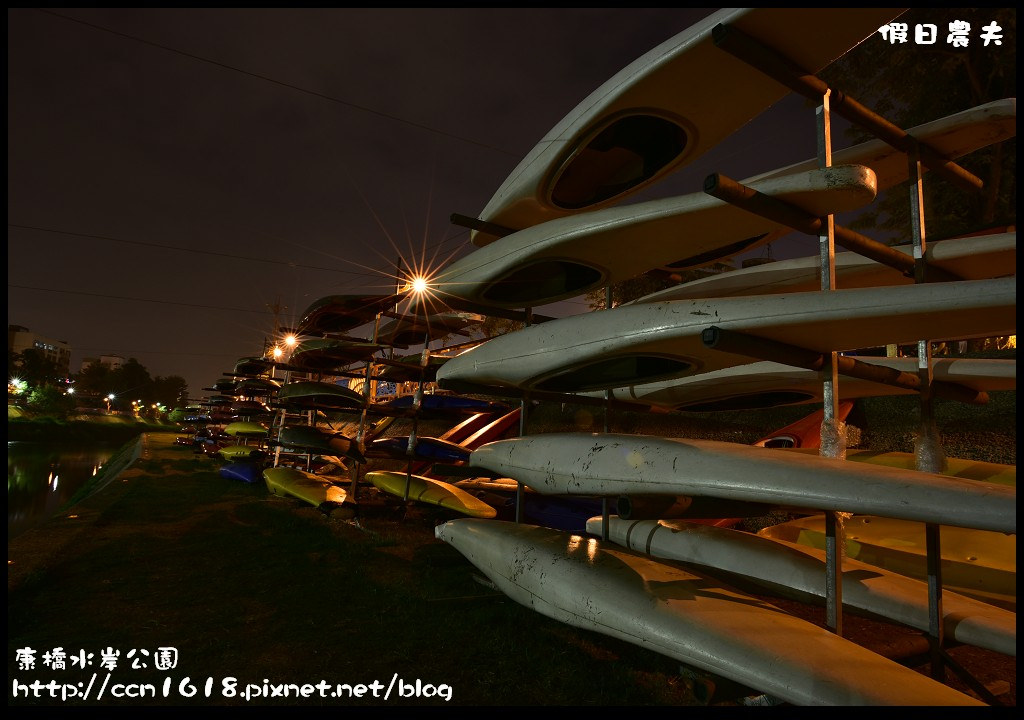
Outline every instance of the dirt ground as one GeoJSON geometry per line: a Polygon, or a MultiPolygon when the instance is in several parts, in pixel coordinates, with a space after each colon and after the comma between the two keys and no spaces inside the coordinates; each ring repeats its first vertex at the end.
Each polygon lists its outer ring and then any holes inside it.
{"type": "MultiPolygon", "coordinates": [[[[8,686],[24,688],[9,697],[9,706],[349,705],[352,709],[395,705],[419,709],[458,706],[735,706],[755,702],[759,693],[615,639],[563,625],[516,604],[481,581],[479,574],[457,551],[434,537],[434,526],[456,515],[433,506],[409,505],[361,486],[357,511],[340,508],[329,514],[297,501],[270,496],[264,487],[219,478],[215,463],[173,443],[173,435],[148,434],[136,460],[100,493],[9,543],[8,686]],[[335,699],[272,697],[274,683],[314,683],[367,684],[367,696],[335,699]],[[373,697],[371,682],[395,678],[420,689],[398,700],[373,697]],[[108,688],[154,688],[151,696],[94,699],[104,677],[114,679],[108,688]],[[43,666],[42,653],[59,649],[84,661],[59,670],[43,666]],[[157,668],[159,649],[173,647],[179,655],[176,668],[157,668]],[[19,650],[37,650],[35,669],[19,667],[19,650]],[[118,652],[116,669],[102,667],[104,649],[118,652]],[[240,698],[242,688],[255,688],[248,702],[240,698]]],[[[844,637],[929,674],[927,644],[919,631],[844,613],[844,637]]],[[[949,647],[948,655],[1005,707],[1015,707],[1016,658],[968,646],[949,647]]],[[[768,595],[758,597],[823,627],[825,609],[768,595]]],[[[945,682],[970,695],[973,688],[948,669],[945,682]]]]}

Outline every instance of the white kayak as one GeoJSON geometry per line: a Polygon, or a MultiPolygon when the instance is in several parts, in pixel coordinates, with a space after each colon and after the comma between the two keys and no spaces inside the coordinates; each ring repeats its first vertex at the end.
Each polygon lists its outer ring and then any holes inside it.
{"type": "MultiPolygon", "coordinates": [[[[703,412],[751,409],[822,402],[823,382],[820,372],[769,361],[760,361],[686,377],[611,389],[611,397],[615,400],[663,410],[703,412]]],[[[951,383],[979,392],[1016,390],[1016,360],[936,357],[932,361],[933,381],[951,383]]],[[[917,391],[901,386],[881,383],[840,374],[836,389],[839,400],[913,394],[917,391]]],[[[917,358],[855,357],[855,359],[875,367],[888,368],[900,373],[917,374],[917,358]]],[[[604,397],[604,391],[580,394],[590,397],[604,397]]]]}
{"type": "Polygon", "coordinates": [[[462,518],[436,526],[435,535],[459,551],[509,598],[552,619],[643,647],[797,705],[980,705],[978,701],[811,623],[795,617],[766,602],[737,591],[705,575],[647,558],[597,540],[546,528],[502,521],[462,518]]]}
{"type": "MultiPolygon", "coordinates": [[[[544,305],[658,268],[671,272],[707,265],[769,243],[793,231],[789,227],[759,217],[701,193],[556,218],[513,233],[451,264],[441,275],[446,293],[467,302],[508,308],[544,305]]],[[[877,139],[835,152],[832,169],[821,171],[816,158],[740,181],[763,194],[783,200],[815,216],[842,212],[867,200],[850,167],[869,168],[875,193],[907,180],[906,154],[877,139]]],[[[992,144],[1015,137],[1016,117],[1015,97],[973,108],[908,130],[909,134],[951,160],[992,144]]],[[[658,300],[820,289],[819,260],[814,256],[794,266],[789,260],[763,269],[714,276],[658,300]],[[729,292],[736,284],[746,288],[741,292],[729,292]]],[[[1011,275],[1015,268],[1015,236],[935,244],[925,255],[930,265],[956,273],[962,280],[1011,275]]],[[[854,253],[842,253],[836,258],[838,287],[857,287],[913,282],[898,271],[854,253]]],[[[901,246],[900,250],[909,255],[912,248],[901,246]]]]}
{"type": "Polygon", "coordinates": [[[636,304],[561,318],[496,337],[448,361],[436,374],[441,386],[456,390],[454,383],[560,392],[577,392],[618,387],[688,376],[766,359],[707,346],[705,331],[719,330],[822,353],[849,351],[892,344],[911,344],[923,339],[937,341],[1016,334],[1016,281],[1013,277],[889,287],[636,304]]]}
{"type": "MultiPolygon", "coordinates": [[[[719,273],[688,282],[644,296],[632,302],[643,303],[677,300],[817,291],[821,289],[821,258],[816,255],[766,263],[736,270],[719,273]]],[[[950,272],[962,279],[971,280],[1004,277],[1016,274],[1016,232],[947,239],[926,244],[924,257],[929,266],[950,272]]],[[[837,288],[876,287],[911,284],[915,281],[894,268],[874,261],[854,252],[835,253],[835,276],[837,288]]],[[[892,248],[908,256],[913,256],[913,246],[901,245],[892,248]]]]}
{"type": "MultiPolygon", "coordinates": [[[[804,601],[825,598],[825,554],[822,550],[727,528],[678,520],[625,520],[613,515],[608,520],[608,540],[654,558],[689,563],[735,574],[785,596],[804,601]]],[[[920,630],[929,631],[928,587],[926,583],[844,557],[842,577],[842,598],[844,606],[874,614],[920,630]]],[[[949,591],[941,594],[945,634],[958,642],[977,646],[1012,656],[1016,655],[1016,613],[949,591]]],[[[603,533],[601,516],[587,521],[587,532],[600,537],[603,533]]]]}
{"type": "Polygon", "coordinates": [[[611,496],[658,495],[710,497],[815,510],[833,510],[1008,533],[1016,533],[1016,487],[951,477],[936,473],[874,465],[776,449],[726,442],[611,433],[542,433],[488,443],[470,453],[469,465],[512,478],[544,494],[611,496]]]}
{"type": "MultiPolygon", "coordinates": [[[[1011,97],[993,101],[971,108],[907,129],[907,134],[927,145],[938,154],[950,160],[955,160],[978,150],[1016,137],[1016,98],[1011,97]]],[[[867,165],[875,171],[880,190],[894,186],[909,179],[909,165],[905,154],[878,138],[846,148],[834,150],[832,160],[834,164],[857,163],[867,165]]],[[[795,164],[752,176],[748,181],[760,180],[812,169],[820,166],[816,157],[795,164]]]]}
{"type": "MultiPolygon", "coordinates": [[[[780,231],[790,232],[789,228],[702,192],[572,215],[532,226],[474,251],[440,271],[435,282],[441,290],[464,301],[512,309],[543,305],[576,296],[609,283],[616,283],[661,266],[706,264],[756,248],[780,231]]],[[[858,165],[844,165],[781,176],[751,185],[756,191],[796,207],[814,217],[858,209],[875,200],[877,182],[872,170],[858,165]]]]}
{"type": "MultiPolygon", "coordinates": [[[[512,171],[478,216],[481,220],[518,230],[562,216],[612,205],[699,158],[790,92],[784,85],[715,45],[712,33],[717,24],[729,25],[778,49],[807,72],[818,72],[903,12],[897,8],[764,8],[722,8],[645,53],[599,86],[544,135],[512,171]]],[[[471,233],[472,243],[483,247],[497,238],[483,230],[471,233]]]]}

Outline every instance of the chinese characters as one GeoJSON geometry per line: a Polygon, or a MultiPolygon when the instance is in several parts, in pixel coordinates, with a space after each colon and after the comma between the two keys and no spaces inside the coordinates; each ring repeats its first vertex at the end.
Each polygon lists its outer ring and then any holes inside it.
{"type": "MultiPolygon", "coordinates": [[[[949,21],[944,43],[953,48],[967,48],[970,43],[971,24],[961,20],[949,21]]],[[[877,29],[883,39],[893,45],[907,43],[910,39],[910,27],[908,23],[892,22],[877,29]]],[[[936,45],[940,37],[938,26],[930,23],[919,23],[914,25],[913,39],[916,45],[936,45]]],[[[983,42],[983,46],[1002,45],[1003,28],[994,21],[982,27],[979,37],[983,42]]]]}

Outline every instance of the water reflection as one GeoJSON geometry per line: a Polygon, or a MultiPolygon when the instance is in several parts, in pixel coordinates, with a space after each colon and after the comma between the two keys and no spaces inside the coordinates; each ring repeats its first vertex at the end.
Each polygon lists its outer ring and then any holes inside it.
{"type": "Polygon", "coordinates": [[[39,522],[55,515],[100,469],[102,465],[121,447],[121,443],[88,443],[8,442],[8,541],[39,522]]]}

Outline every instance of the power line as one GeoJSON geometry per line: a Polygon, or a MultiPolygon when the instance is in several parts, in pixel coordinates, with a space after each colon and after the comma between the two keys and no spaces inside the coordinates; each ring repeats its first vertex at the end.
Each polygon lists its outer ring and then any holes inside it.
{"type": "Polygon", "coordinates": [[[129,240],[107,236],[73,232],[35,226],[8,223],[9,228],[23,229],[76,237],[94,239],[146,247],[156,248],[226,258],[232,260],[244,260],[252,262],[257,262],[285,267],[306,269],[359,276],[379,278],[384,271],[376,273],[339,270],[334,268],[306,265],[299,263],[247,256],[231,253],[226,253],[188,248],[134,240],[129,240]]]}
{"type": "MultiPolygon", "coordinates": [[[[154,350],[120,350],[117,355],[126,355],[130,357],[137,355],[181,356],[196,357],[223,358],[233,358],[236,354],[220,353],[173,352],[154,350]]],[[[76,347],[75,350],[82,353],[105,353],[108,348],[88,347],[76,347]]]]}
{"type": "Polygon", "coordinates": [[[514,158],[520,155],[507,150],[418,123],[318,92],[220,62],[216,61],[148,40],[46,9],[36,8],[41,12],[124,38],[183,56],[192,59],[259,79],[355,109],[389,119],[422,130],[504,154],[514,158]]]}
{"type": "Polygon", "coordinates": [[[256,310],[244,308],[236,308],[170,301],[158,300],[87,292],[19,285],[8,283],[9,288],[68,294],[136,302],[144,302],[156,304],[181,306],[194,308],[253,313],[269,315],[268,310],[256,310]]]}
{"type": "MultiPolygon", "coordinates": [[[[318,97],[362,111],[374,114],[430,132],[496,151],[509,156],[519,156],[510,151],[410,121],[298,86],[161,44],[103,26],[46,9],[35,8],[41,12],[123,38],[236,72],[318,97]]],[[[351,271],[223,253],[129,240],[93,234],[70,232],[47,228],[9,223],[8,227],[19,228],[149,247],[159,248],[232,259],[238,259],[295,268],[309,269],[365,277],[378,277],[379,273],[351,271]]],[[[466,234],[468,230],[463,229],[458,234],[424,247],[421,252],[427,252],[437,249],[466,234]]]]}
{"type": "MultiPolygon", "coordinates": [[[[460,239],[470,231],[467,229],[461,229],[460,232],[431,244],[424,246],[423,251],[424,252],[438,248],[450,242],[450,241],[460,239]]],[[[461,242],[465,243],[466,239],[461,242]]]]}
{"type": "MultiPolygon", "coordinates": [[[[378,279],[389,275],[388,271],[364,272],[338,270],[333,268],[306,265],[302,264],[202,250],[117,238],[109,236],[72,232],[12,223],[8,223],[9,228],[29,230],[81,238],[97,239],[139,246],[148,247],[220,257],[235,260],[245,260],[286,267],[316,270],[378,279]]],[[[129,301],[228,311],[253,312],[267,315],[272,313],[256,310],[130,297],[98,293],[13,284],[8,283],[9,288],[22,289],[129,301]]],[[[424,248],[423,253],[458,237],[457,235],[424,248]]]]}

